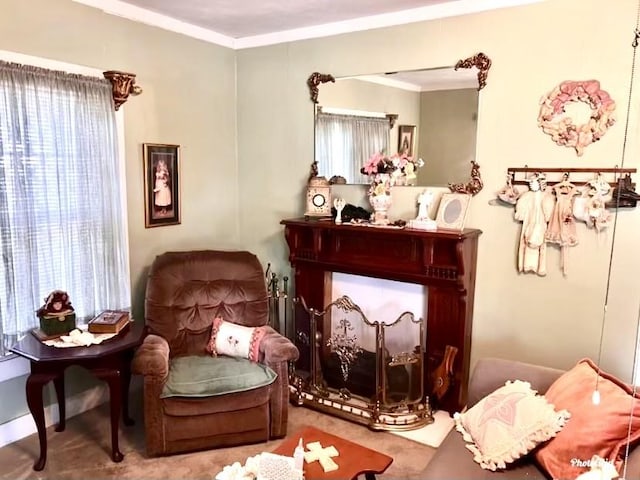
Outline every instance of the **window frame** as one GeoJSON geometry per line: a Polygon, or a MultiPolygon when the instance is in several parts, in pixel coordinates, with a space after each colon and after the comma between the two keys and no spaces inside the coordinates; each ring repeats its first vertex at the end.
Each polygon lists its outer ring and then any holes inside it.
{"type": "MultiPolygon", "coordinates": [[[[0,60],[55,70],[60,70],[70,73],[103,78],[103,70],[91,67],[63,62],[41,57],[33,56],[5,50],[0,50],[0,60]]],[[[128,216],[127,199],[126,176],[125,146],[124,133],[124,113],[122,107],[115,112],[116,126],[118,141],[118,154],[120,165],[120,180],[122,194],[121,205],[124,220],[126,264],[130,269],[128,216]]],[[[26,359],[11,353],[0,358],[0,383],[29,373],[29,363],[26,359]]],[[[131,277],[129,272],[129,282],[131,277]]]]}

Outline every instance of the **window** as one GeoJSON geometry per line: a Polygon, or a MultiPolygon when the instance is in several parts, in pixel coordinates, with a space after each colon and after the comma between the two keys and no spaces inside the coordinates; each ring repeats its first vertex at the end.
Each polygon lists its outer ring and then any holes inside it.
{"type": "Polygon", "coordinates": [[[385,117],[380,118],[319,112],[316,117],[316,157],[320,175],[330,176],[335,175],[343,176],[350,183],[367,183],[364,176],[360,173],[360,169],[372,154],[382,151],[388,151],[389,143],[389,121],[385,117]]]}
{"type": "Polygon", "coordinates": [[[126,221],[116,118],[112,103],[110,83],[104,79],[4,62],[0,62],[0,335],[0,355],[6,354],[11,344],[39,323],[34,313],[51,290],[60,289],[68,292],[79,319],[90,318],[103,309],[130,307],[130,297],[126,221]]]}

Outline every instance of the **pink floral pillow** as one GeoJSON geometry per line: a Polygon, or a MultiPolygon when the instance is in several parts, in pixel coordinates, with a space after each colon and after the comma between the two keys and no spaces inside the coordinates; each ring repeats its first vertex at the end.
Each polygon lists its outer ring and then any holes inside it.
{"type": "Polygon", "coordinates": [[[567,410],[556,412],[553,405],[531,388],[530,383],[518,380],[510,381],[480,401],[465,413],[455,413],[454,420],[458,431],[462,433],[465,441],[470,443],[466,446],[474,455],[474,459],[482,468],[490,470],[503,469],[510,463],[525,455],[541,443],[553,438],[563,427],[570,416],[567,410]]]}
{"type": "Polygon", "coordinates": [[[259,350],[260,342],[266,331],[264,327],[248,327],[224,321],[222,318],[214,318],[210,339],[206,350],[214,356],[223,355],[246,358],[252,361],[257,362],[259,358],[259,350]]]}

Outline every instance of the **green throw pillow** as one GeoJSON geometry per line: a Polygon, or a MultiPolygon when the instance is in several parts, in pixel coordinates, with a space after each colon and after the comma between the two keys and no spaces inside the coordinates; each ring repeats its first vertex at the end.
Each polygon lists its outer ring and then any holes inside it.
{"type": "Polygon", "coordinates": [[[272,384],[277,378],[277,374],[267,366],[243,358],[222,356],[213,357],[205,355],[201,356],[194,356],[178,357],[171,360],[168,377],[160,398],[175,397],[205,397],[246,391],[272,384]]]}

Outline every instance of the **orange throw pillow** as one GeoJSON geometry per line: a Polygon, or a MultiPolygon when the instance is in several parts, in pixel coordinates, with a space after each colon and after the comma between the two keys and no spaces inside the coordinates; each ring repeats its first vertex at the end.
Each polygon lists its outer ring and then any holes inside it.
{"type": "Polygon", "coordinates": [[[633,388],[615,377],[601,371],[598,384],[601,400],[599,406],[592,403],[592,395],[596,387],[597,367],[590,359],[582,359],[577,365],[557,379],[546,392],[545,397],[558,409],[567,409],[572,416],[563,428],[553,439],[536,451],[535,458],[542,467],[554,480],[574,479],[582,473],[589,470],[587,461],[595,455],[613,463],[619,473],[622,473],[621,468],[626,444],[640,439],[640,391],[633,397],[633,388]],[[633,418],[630,425],[630,416],[633,410],[633,418]]]}

